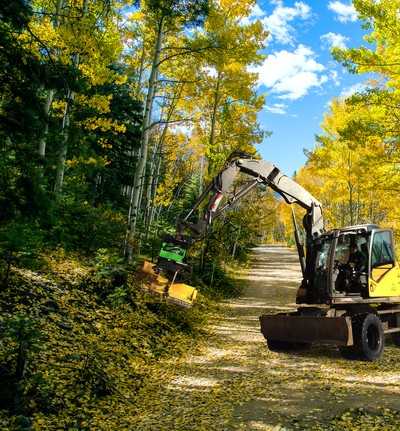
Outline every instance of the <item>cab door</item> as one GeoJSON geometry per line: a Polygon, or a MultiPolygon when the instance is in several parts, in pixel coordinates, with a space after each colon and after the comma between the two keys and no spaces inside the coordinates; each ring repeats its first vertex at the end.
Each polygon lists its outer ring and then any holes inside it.
{"type": "Polygon", "coordinates": [[[369,297],[385,297],[400,296],[400,270],[395,258],[392,233],[390,230],[375,230],[372,234],[370,246],[369,297]]]}

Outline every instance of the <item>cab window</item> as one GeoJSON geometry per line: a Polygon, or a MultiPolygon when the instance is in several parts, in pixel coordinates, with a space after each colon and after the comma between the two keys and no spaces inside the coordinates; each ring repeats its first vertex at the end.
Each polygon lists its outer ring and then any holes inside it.
{"type": "Polygon", "coordinates": [[[335,260],[337,261],[341,264],[346,264],[348,261],[349,256],[350,252],[350,235],[346,234],[339,236],[337,242],[335,252],[335,260]]]}
{"type": "Polygon", "coordinates": [[[390,231],[379,231],[374,234],[373,238],[371,258],[371,264],[372,268],[381,266],[382,265],[394,263],[394,256],[392,242],[392,237],[390,231]]]}
{"type": "Polygon", "coordinates": [[[317,269],[320,270],[324,271],[326,270],[328,266],[328,262],[329,252],[331,244],[331,239],[330,239],[328,240],[327,240],[322,243],[317,256],[317,269]]]}

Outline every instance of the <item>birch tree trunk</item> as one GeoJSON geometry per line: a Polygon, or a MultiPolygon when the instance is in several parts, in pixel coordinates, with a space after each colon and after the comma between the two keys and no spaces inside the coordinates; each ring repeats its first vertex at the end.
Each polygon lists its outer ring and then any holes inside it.
{"type": "Polygon", "coordinates": [[[352,182],[352,166],[351,151],[349,151],[348,158],[348,178],[347,182],[349,194],[349,199],[348,204],[349,202],[350,218],[350,225],[354,225],[354,198],[353,196],[354,186],[352,182]]]}
{"type": "Polygon", "coordinates": [[[134,178],[129,212],[127,242],[125,246],[125,254],[130,262],[133,255],[132,243],[135,236],[141,200],[141,190],[143,182],[147,160],[149,136],[150,132],[151,112],[155,93],[162,42],[163,28],[163,19],[161,19],[158,26],[151,71],[149,79],[149,84],[146,98],[144,115],[143,120],[143,126],[141,144],[141,155],[136,168],[134,178]]]}
{"type": "Polygon", "coordinates": [[[138,100],[139,98],[141,89],[142,79],[144,69],[145,53],[145,39],[143,35],[143,42],[141,55],[140,62],[138,77],[138,81],[136,90],[135,95],[138,100]]]}
{"type": "Polygon", "coordinates": [[[211,149],[214,144],[215,138],[216,119],[218,106],[219,104],[219,92],[220,86],[221,74],[222,73],[218,72],[217,81],[216,87],[214,95],[213,107],[211,119],[211,126],[210,130],[209,145],[211,149]]]}
{"type": "Polygon", "coordinates": [[[64,179],[65,165],[68,147],[69,132],[70,118],[70,106],[72,102],[74,94],[70,91],[69,91],[65,108],[63,116],[62,125],[62,134],[61,144],[58,156],[57,162],[56,175],[54,189],[56,196],[59,196],[62,190],[63,183],[64,179]]]}
{"type": "Polygon", "coordinates": [[[200,159],[200,164],[199,181],[199,192],[198,190],[199,196],[202,194],[203,190],[203,186],[204,168],[205,161],[204,159],[204,155],[202,155],[200,159]]]}
{"type": "Polygon", "coordinates": [[[145,204],[145,208],[143,218],[145,229],[145,237],[147,240],[149,228],[149,219],[151,203],[151,189],[153,181],[155,166],[156,159],[159,147],[159,143],[154,143],[150,162],[148,172],[146,184],[145,197],[146,201],[145,204]]]}
{"type": "Polygon", "coordinates": [[[45,124],[43,134],[39,142],[38,152],[40,160],[40,174],[42,177],[45,159],[47,139],[49,127],[49,119],[50,109],[54,96],[54,90],[49,90],[44,108],[44,112],[46,121],[45,124]]]}
{"type": "Polygon", "coordinates": [[[156,171],[154,176],[153,177],[152,187],[151,194],[151,202],[149,218],[149,225],[148,223],[149,228],[152,226],[154,218],[155,210],[155,199],[158,185],[161,167],[162,155],[162,145],[160,145],[159,152],[157,160],[156,171]]]}
{"type": "MultiPolygon", "coordinates": [[[[55,92],[53,89],[50,89],[47,94],[45,106],[44,105],[45,124],[43,134],[39,142],[38,152],[40,161],[40,177],[44,176],[43,175],[43,171],[46,153],[47,138],[49,129],[49,125],[50,109],[54,98],[55,92]]],[[[63,4],[63,0],[57,0],[54,21],[53,19],[53,24],[54,28],[58,28],[60,24],[60,17],[61,11],[63,4]]]]}
{"type": "MultiPolygon", "coordinates": [[[[217,113],[220,99],[220,95],[219,93],[220,89],[221,77],[221,72],[218,72],[216,86],[214,94],[213,106],[212,108],[211,123],[209,141],[209,149],[212,150],[215,140],[215,134],[217,119],[217,113]]],[[[209,163],[208,167],[209,173],[212,168],[212,163],[209,163]]]]}
{"type": "MultiPolygon", "coordinates": [[[[66,106],[63,117],[62,126],[62,138],[61,145],[58,156],[54,189],[56,196],[59,196],[62,190],[63,183],[64,179],[65,168],[65,164],[68,148],[69,133],[70,119],[70,114],[72,106],[73,101],[75,96],[73,91],[68,90],[66,106]]],[[[88,0],[84,0],[82,7],[82,17],[86,16],[88,9],[88,0]]],[[[80,53],[74,55],[73,62],[74,67],[78,67],[80,59],[80,53]]]]}

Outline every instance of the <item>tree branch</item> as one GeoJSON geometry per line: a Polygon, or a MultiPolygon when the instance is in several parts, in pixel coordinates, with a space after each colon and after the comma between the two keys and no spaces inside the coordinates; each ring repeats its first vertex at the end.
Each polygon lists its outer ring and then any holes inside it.
{"type": "Polygon", "coordinates": [[[184,55],[191,55],[210,49],[221,49],[221,47],[218,47],[210,45],[208,46],[196,49],[187,49],[186,51],[182,52],[175,53],[165,57],[158,62],[157,67],[158,67],[164,62],[176,57],[184,55]]]}
{"type": "Polygon", "coordinates": [[[155,126],[159,124],[168,124],[186,122],[191,122],[195,120],[192,118],[180,118],[182,119],[168,120],[160,120],[152,123],[148,128],[149,130],[155,126]]]}

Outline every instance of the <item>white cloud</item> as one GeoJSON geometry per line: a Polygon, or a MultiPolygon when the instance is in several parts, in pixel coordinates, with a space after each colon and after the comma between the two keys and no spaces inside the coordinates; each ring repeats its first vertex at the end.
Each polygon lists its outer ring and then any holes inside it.
{"type": "Polygon", "coordinates": [[[271,90],[271,92],[277,94],[280,99],[296,100],[306,95],[313,87],[322,87],[320,86],[329,80],[328,76],[325,72],[325,67],[315,60],[316,55],[311,48],[300,44],[293,52],[282,50],[267,57],[263,64],[251,69],[259,74],[259,84],[264,85],[271,90]]]}
{"type": "Polygon", "coordinates": [[[363,91],[367,88],[366,84],[362,83],[356,83],[349,87],[344,88],[340,94],[339,97],[343,99],[349,98],[350,97],[356,93],[364,92],[363,91]]]}
{"type": "Polygon", "coordinates": [[[330,70],[329,74],[329,78],[333,81],[334,85],[339,86],[341,82],[339,74],[337,70],[330,70]]]}
{"type": "Polygon", "coordinates": [[[274,39],[278,42],[284,44],[294,44],[294,39],[293,35],[294,29],[290,24],[293,20],[298,19],[306,20],[311,16],[311,7],[302,1],[296,1],[292,7],[285,7],[282,0],[275,0],[273,3],[275,7],[271,15],[267,16],[262,19],[265,28],[270,32],[272,39],[274,39]]]}
{"type": "Polygon", "coordinates": [[[252,7],[248,16],[244,17],[239,22],[243,25],[248,25],[261,18],[266,14],[256,2],[252,7]]]}
{"type": "Polygon", "coordinates": [[[347,49],[346,43],[349,39],[349,38],[341,34],[330,32],[325,34],[320,37],[321,41],[322,41],[328,45],[330,49],[331,49],[335,47],[343,49],[347,49]]]}
{"type": "Polygon", "coordinates": [[[264,11],[263,11],[257,3],[255,3],[251,9],[250,17],[260,17],[265,15],[264,11]]]}
{"type": "Polygon", "coordinates": [[[330,1],[328,5],[328,9],[329,9],[335,13],[336,13],[337,17],[337,18],[340,22],[345,23],[350,21],[353,22],[357,20],[358,16],[353,4],[349,3],[345,3],[341,1],[336,0],[334,1],[330,1]]]}
{"type": "Polygon", "coordinates": [[[281,115],[286,114],[287,105],[282,103],[273,103],[275,104],[265,106],[265,110],[274,114],[278,114],[281,115]]]}

